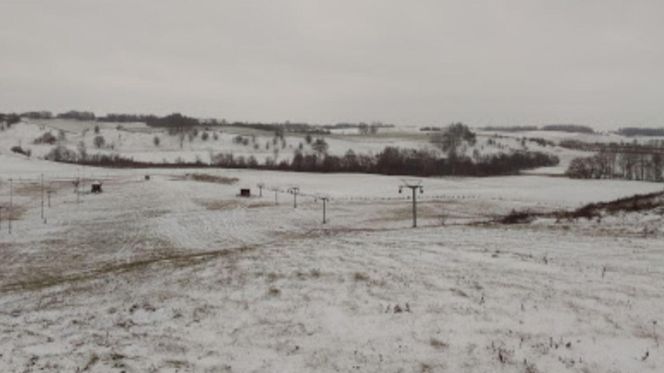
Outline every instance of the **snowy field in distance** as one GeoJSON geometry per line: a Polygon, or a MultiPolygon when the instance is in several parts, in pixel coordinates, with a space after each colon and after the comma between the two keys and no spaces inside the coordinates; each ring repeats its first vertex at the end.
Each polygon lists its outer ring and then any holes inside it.
{"type": "MultiPolygon", "coordinates": [[[[7,206],[9,177],[14,179],[15,218],[10,236],[3,220],[0,241],[3,257],[0,267],[0,371],[245,372],[249,371],[562,372],[659,372],[663,364],[661,318],[664,311],[662,228],[644,233],[630,214],[616,220],[628,233],[616,236],[597,222],[505,226],[486,223],[513,210],[548,211],[663,189],[661,184],[605,180],[571,180],[559,177],[527,176],[479,178],[425,178],[419,205],[419,230],[411,229],[410,201],[397,191],[402,178],[376,175],[318,174],[237,170],[114,170],[66,165],[0,154],[0,205],[7,206]],[[70,180],[76,175],[88,180],[104,180],[104,194],[83,194],[78,204],[70,180]],[[45,225],[41,218],[39,177],[43,173],[54,192],[45,225]],[[292,195],[263,190],[263,198],[255,196],[259,182],[282,191],[297,184],[302,193],[294,210],[292,195]],[[194,181],[187,173],[239,179],[234,184],[194,181]],[[313,198],[322,195],[332,197],[327,209],[328,224],[322,226],[322,204],[313,198]],[[240,187],[251,187],[255,197],[243,199],[237,197],[240,187]]],[[[662,215],[646,215],[652,227],[662,227],[662,215]]]]}

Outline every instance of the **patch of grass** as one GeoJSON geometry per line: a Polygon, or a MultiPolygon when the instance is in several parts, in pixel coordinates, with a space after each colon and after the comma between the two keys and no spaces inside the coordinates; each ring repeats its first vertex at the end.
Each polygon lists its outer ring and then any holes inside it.
{"type": "Polygon", "coordinates": [[[467,298],[468,298],[468,294],[462,290],[455,288],[451,288],[450,291],[455,294],[462,297],[467,298]]]}
{"type": "Polygon", "coordinates": [[[212,175],[208,174],[196,173],[189,173],[181,176],[177,176],[174,178],[181,180],[191,180],[200,182],[217,183],[223,184],[230,185],[237,183],[239,179],[235,177],[229,177],[212,175]]]}
{"type": "Polygon", "coordinates": [[[420,372],[423,373],[429,373],[434,371],[432,366],[428,364],[422,363],[420,363],[420,372]]]}
{"type": "Polygon", "coordinates": [[[231,177],[217,176],[205,174],[191,174],[190,178],[193,180],[203,182],[208,182],[226,184],[233,184],[238,183],[239,179],[235,177],[231,177]]]}
{"type": "Polygon", "coordinates": [[[664,192],[656,192],[652,193],[639,195],[639,194],[629,197],[617,199],[612,201],[595,203],[588,204],[578,209],[563,215],[562,217],[569,217],[578,218],[582,217],[590,219],[594,217],[600,216],[602,211],[610,214],[614,214],[622,211],[626,212],[650,210],[664,205],[664,192]]]}
{"type": "Polygon", "coordinates": [[[445,350],[449,348],[449,344],[436,338],[432,337],[431,339],[430,337],[430,345],[434,348],[440,350],[445,350]]]}
{"type": "Polygon", "coordinates": [[[603,213],[611,215],[621,212],[635,212],[651,210],[664,206],[664,192],[656,192],[652,193],[632,196],[605,202],[591,203],[577,209],[569,211],[563,210],[548,213],[525,211],[517,211],[513,210],[510,214],[496,219],[496,222],[503,224],[528,224],[538,217],[555,218],[559,221],[562,219],[566,219],[570,220],[583,218],[590,219],[597,218],[600,222],[603,213]]]}
{"type": "Polygon", "coordinates": [[[20,183],[14,182],[14,194],[17,196],[35,196],[41,194],[41,184],[34,182],[20,183]]]}
{"type": "Polygon", "coordinates": [[[211,211],[231,209],[238,208],[242,206],[242,202],[235,200],[204,200],[196,199],[195,202],[200,205],[211,211]]]}
{"type": "Polygon", "coordinates": [[[366,273],[356,272],[355,272],[353,276],[353,279],[356,281],[369,281],[370,278],[369,277],[366,273]]]}
{"type": "Polygon", "coordinates": [[[88,371],[99,361],[99,357],[97,354],[93,353],[89,360],[83,368],[82,371],[88,371]]]}
{"type": "Polygon", "coordinates": [[[88,280],[92,280],[108,274],[119,274],[133,272],[155,265],[164,265],[175,268],[194,265],[204,261],[210,260],[221,257],[227,257],[235,255],[239,255],[255,248],[250,246],[241,246],[236,248],[215,250],[211,251],[196,253],[176,253],[160,256],[132,261],[127,263],[103,263],[99,268],[86,270],[70,274],[46,275],[42,275],[36,278],[17,282],[9,283],[0,287],[0,293],[22,290],[37,290],[54,286],[66,283],[77,283],[88,280]]]}
{"type": "Polygon", "coordinates": [[[23,216],[27,211],[27,207],[21,205],[13,204],[11,211],[9,208],[9,204],[0,204],[1,213],[2,213],[3,226],[8,222],[6,221],[10,219],[14,221],[21,220],[23,216]]]}
{"type": "Polygon", "coordinates": [[[186,361],[180,360],[168,360],[164,361],[164,363],[169,366],[180,369],[182,369],[188,366],[189,365],[186,361]]]}
{"type": "Polygon", "coordinates": [[[531,212],[525,211],[517,211],[513,210],[507,215],[499,219],[500,224],[525,224],[530,223],[535,220],[536,214],[531,212]]]}

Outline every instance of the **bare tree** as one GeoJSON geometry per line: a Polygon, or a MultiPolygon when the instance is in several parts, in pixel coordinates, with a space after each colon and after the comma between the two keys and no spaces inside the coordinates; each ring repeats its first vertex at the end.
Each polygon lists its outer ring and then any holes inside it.
{"type": "Polygon", "coordinates": [[[459,122],[460,123],[454,123],[448,126],[445,131],[433,133],[431,136],[430,141],[444,152],[448,154],[448,157],[452,158],[456,157],[459,147],[465,143],[472,146],[476,143],[476,136],[467,126],[459,122]]]}

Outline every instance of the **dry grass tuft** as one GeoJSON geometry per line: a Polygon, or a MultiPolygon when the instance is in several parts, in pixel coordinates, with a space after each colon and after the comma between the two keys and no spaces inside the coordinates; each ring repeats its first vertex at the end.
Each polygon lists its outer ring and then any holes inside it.
{"type": "Polygon", "coordinates": [[[366,273],[356,272],[355,272],[353,276],[353,279],[356,281],[369,281],[370,278],[369,277],[366,273]]]}
{"type": "Polygon", "coordinates": [[[8,202],[4,204],[0,203],[0,212],[2,220],[3,225],[10,219],[14,221],[17,220],[21,220],[23,216],[27,211],[27,207],[20,205],[14,204],[10,210],[8,202]]]}
{"type": "Polygon", "coordinates": [[[445,350],[449,348],[449,344],[436,338],[432,337],[430,340],[430,345],[434,348],[440,350],[445,350]]]}
{"type": "Polygon", "coordinates": [[[450,291],[455,294],[462,297],[467,298],[468,298],[468,294],[462,290],[461,290],[457,288],[450,288],[450,291]]]}
{"type": "Polygon", "coordinates": [[[175,179],[180,180],[190,180],[202,182],[217,183],[231,185],[236,183],[240,180],[238,178],[234,177],[217,176],[213,175],[197,173],[193,173],[191,174],[186,174],[182,176],[176,176],[175,179]]]}
{"type": "Polygon", "coordinates": [[[219,210],[233,209],[241,207],[242,203],[238,201],[234,200],[204,200],[196,199],[195,202],[200,205],[204,207],[208,210],[214,211],[219,210]]]}

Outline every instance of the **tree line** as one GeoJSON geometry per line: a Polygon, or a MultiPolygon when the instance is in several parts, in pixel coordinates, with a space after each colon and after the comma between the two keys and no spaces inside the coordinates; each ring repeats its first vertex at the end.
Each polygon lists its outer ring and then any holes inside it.
{"type": "Polygon", "coordinates": [[[659,136],[664,137],[664,128],[654,128],[632,127],[626,127],[618,129],[618,134],[629,137],[638,136],[659,136]]]}
{"type": "Polygon", "coordinates": [[[260,163],[254,156],[235,156],[231,153],[219,153],[211,156],[211,162],[205,163],[199,160],[195,162],[156,163],[138,161],[115,154],[92,154],[78,153],[59,144],[45,157],[50,160],[61,162],[110,167],[131,167],[135,168],[158,167],[173,167],[177,168],[194,167],[213,167],[243,169],[256,169],[307,172],[336,173],[364,173],[390,175],[431,176],[487,176],[516,174],[520,171],[540,167],[557,165],[559,160],[556,156],[540,152],[517,151],[512,153],[507,153],[488,155],[476,160],[462,156],[450,158],[441,158],[433,151],[387,147],[376,155],[358,154],[350,150],[343,156],[324,154],[325,148],[314,154],[306,154],[297,150],[292,159],[275,162],[271,157],[260,163]]]}
{"type": "Polygon", "coordinates": [[[20,122],[20,117],[18,114],[12,113],[0,113],[0,128],[4,129],[5,127],[9,128],[14,124],[20,122]]]}
{"type": "Polygon", "coordinates": [[[373,122],[369,124],[364,122],[356,123],[339,123],[331,125],[319,125],[302,122],[292,122],[288,121],[268,123],[258,122],[243,122],[239,121],[229,122],[224,119],[200,119],[187,116],[180,113],[175,113],[163,116],[159,116],[151,114],[140,114],[110,113],[103,116],[96,116],[94,112],[86,111],[72,110],[54,115],[49,111],[31,111],[19,114],[13,114],[12,118],[47,119],[57,118],[74,120],[125,123],[142,122],[153,127],[160,127],[175,128],[181,130],[197,126],[232,126],[249,128],[268,131],[278,131],[294,133],[330,134],[332,129],[357,128],[360,134],[376,134],[380,128],[394,127],[394,125],[380,122],[373,122]]]}
{"type": "Polygon", "coordinates": [[[591,127],[586,126],[582,125],[570,124],[552,124],[546,125],[540,127],[536,126],[489,126],[480,128],[485,131],[504,132],[513,132],[536,131],[557,131],[575,133],[584,133],[591,134],[595,132],[591,127]]]}
{"type": "MultiPolygon", "coordinates": [[[[558,165],[559,159],[554,155],[523,150],[487,155],[474,154],[473,159],[465,155],[465,147],[475,145],[476,135],[463,123],[452,123],[444,131],[432,134],[430,141],[448,156],[442,158],[437,151],[430,149],[410,149],[388,146],[376,154],[357,154],[350,149],[344,156],[328,155],[328,143],[322,138],[315,139],[309,135],[304,139],[312,147],[313,153],[304,153],[301,148],[295,151],[291,160],[276,161],[277,157],[267,158],[261,163],[253,156],[235,156],[231,153],[220,153],[212,155],[209,165],[199,161],[191,163],[183,162],[155,164],[135,161],[116,155],[89,155],[80,148],[78,153],[70,150],[63,146],[56,146],[46,158],[55,161],[114,167],[199,167],[203,166],[229,168],[246,168],[291,171],[334,173],[364,173],[394,175],[433,176],[486,176],[515,174],[523,170],[541,167],[558,165]]],[[[234,141],[248,144],[248,140],[238,135],[234,141]]],[[[279,137],[275,136],[275,145],[279,137]]]]}
{"type": "Polygon", "coordinates": [[[654,149],[641,146],[636,146],[624,151],[608,148],[599,152],[593,156],[576,158],[571,161],[566,173],[569,177],[585,179],[611,179],[616,178],[630,180],[653,181],[663,181],[664,155],[664,148],[654,149]]]}

